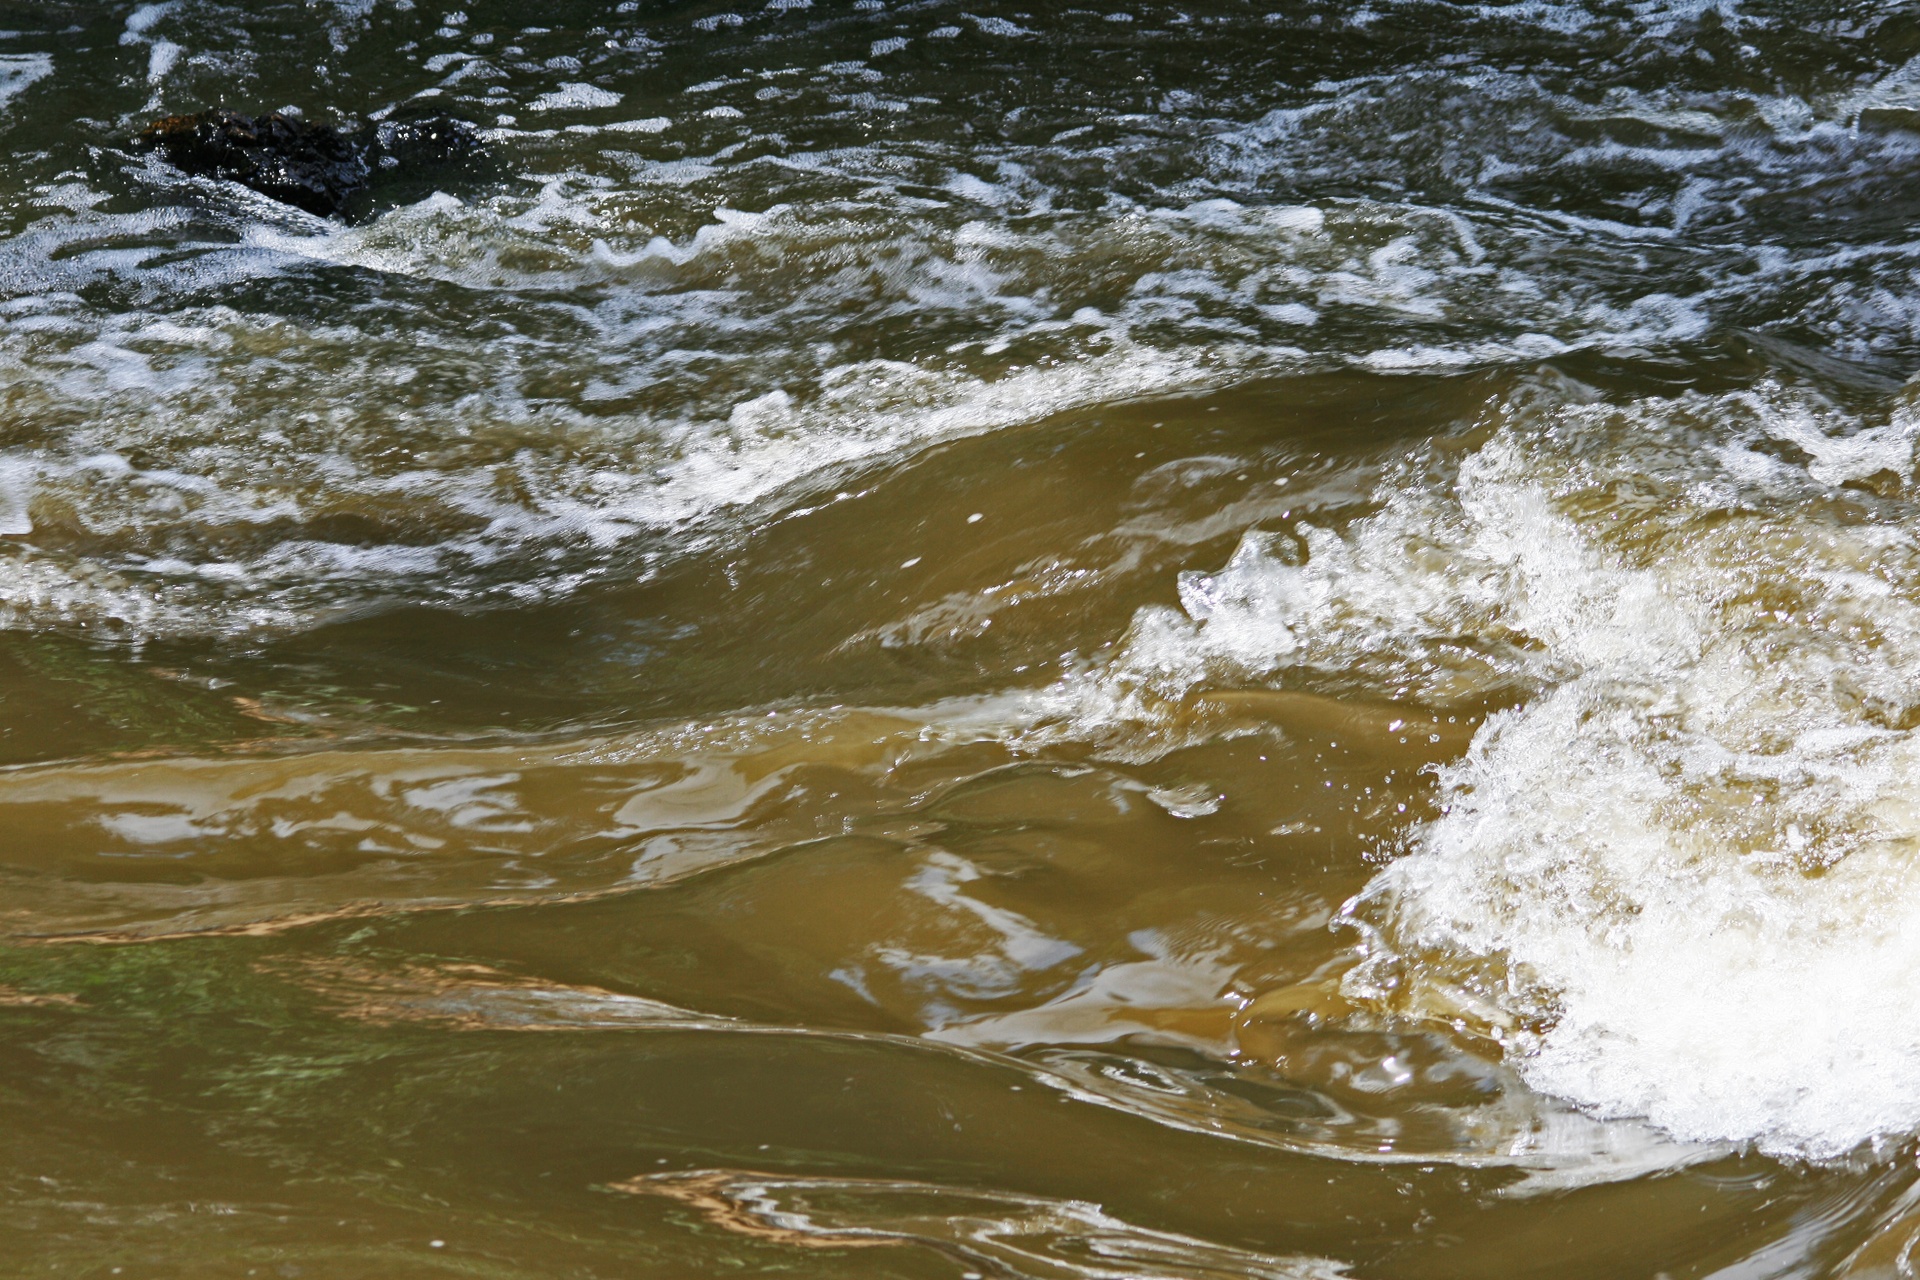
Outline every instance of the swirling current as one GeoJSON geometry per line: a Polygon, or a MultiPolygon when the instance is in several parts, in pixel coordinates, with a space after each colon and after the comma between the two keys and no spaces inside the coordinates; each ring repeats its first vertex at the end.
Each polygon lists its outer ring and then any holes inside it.
{"type": "Polygon", "coordinates": [[[25,1276],[1231,1278],[1894,1278],[1920,1268],[1920,155],[1920,5],[1829,0],[1290,0],[1066,5],[1045,0],[462,0],[0,0],[0,1274],[25,1276]],[[219,109],[280,120],[281,136],[365,138],[423,119],[472,141],[455,164],[375,151],[331,214],[136,138],[155,120],[219,109]]]}

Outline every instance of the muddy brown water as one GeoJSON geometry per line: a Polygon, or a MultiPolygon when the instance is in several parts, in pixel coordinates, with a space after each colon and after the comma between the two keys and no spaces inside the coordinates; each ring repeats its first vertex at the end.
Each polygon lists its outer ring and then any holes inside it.
{"type": "Polygon", "coordinates": [[[992,5],[788,0],[729,12],[716,3],[62,3],[0,4],[0,1265],[19,1276],[1695,1278],[1904,1277],[1920,1249],[1920,502],[1914,495],[1916,19],[1905,7],[1767,3],[992,5]],[[342,221],[313,217],[126,147],[148,119],[219,104],[360,128],[403,110],[449,111],[482,131],[489,163],[453,175],[386,171],[342,221]]]}

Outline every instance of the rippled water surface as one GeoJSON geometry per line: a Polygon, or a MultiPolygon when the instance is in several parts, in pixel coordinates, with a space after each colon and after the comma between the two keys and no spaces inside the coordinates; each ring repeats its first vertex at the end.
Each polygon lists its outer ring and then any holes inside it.
{"type": "Polygon", "coordinates": [[[0,0],[0,1273],[8,1276],[1234,1278],[1890,1278],[1920,1266],[1920,398],[1920,7],[1687,0],[1090,5],[962,0],[299,2],[0,0]],[[127,145],[154,117],[222,105],[356,129],[430,110],[471,122],[486,154],[456,169],[384,168],[341,219],[322,219],[127,145]]]}

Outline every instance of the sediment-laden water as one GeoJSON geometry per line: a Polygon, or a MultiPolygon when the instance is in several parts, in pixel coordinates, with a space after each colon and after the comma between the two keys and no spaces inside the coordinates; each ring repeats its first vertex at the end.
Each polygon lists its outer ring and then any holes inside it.
{"type": "Polygon", "coordinates": [[[985,4],[948,0],[467,3],[11,0],[0,13],[0,1269],[20,1276],[1334,1278],[1905,1277],[1920,1260],[1920,399],[1920,8],[1839,2],[985,4]],[[129,145],[154,117],[221,106],[358,130],[432,111],[471,123],[486,154],[452,169],[380,168],[341,219],[321,218],[129,145]]]}

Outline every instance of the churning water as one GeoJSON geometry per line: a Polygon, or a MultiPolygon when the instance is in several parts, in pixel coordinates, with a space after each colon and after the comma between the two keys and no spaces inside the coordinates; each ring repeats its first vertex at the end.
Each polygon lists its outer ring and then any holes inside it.
{"type": "Polygon", "coordinates": [[[23,1275],[1178,1277],[1895,1277],[1920,1266],[1920,392],[1920,7],[1839,0],[1105,4],[931,0],[300,2],[0,0],[0,1272],[23,1275]],[[150,119],[221,106],[359,130],[428,110],[470,122],[485,155],[455,169],[381,168],[342,218],[321,218],[128,145],[150,119]]]}

